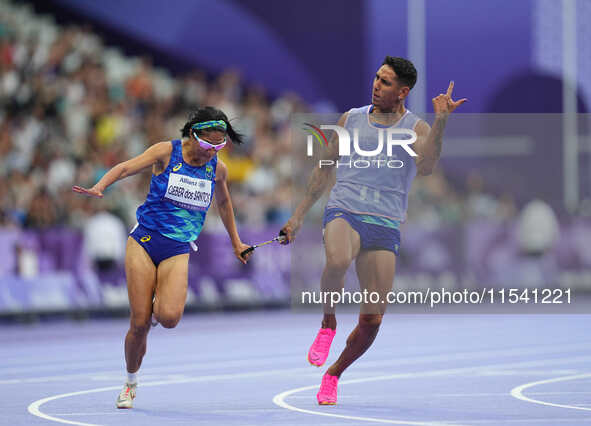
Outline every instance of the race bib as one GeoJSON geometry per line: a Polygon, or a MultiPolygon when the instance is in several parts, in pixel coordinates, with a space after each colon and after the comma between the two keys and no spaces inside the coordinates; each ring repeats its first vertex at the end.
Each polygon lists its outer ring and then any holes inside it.
{"type": "Polygon", "coordinates": [[[198,210],[202,211],[207,210],[210,204],[212,195],[212,181],[174,173],[170,173],[166,192],[164,198],[179,207],[191,210],[198,210]]]}

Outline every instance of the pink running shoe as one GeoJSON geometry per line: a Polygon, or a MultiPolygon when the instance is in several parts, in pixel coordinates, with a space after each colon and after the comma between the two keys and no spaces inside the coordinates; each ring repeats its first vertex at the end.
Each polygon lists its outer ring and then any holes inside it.
{"type": "Polygon", "coordinates": [[[337,331],[329,328],[321,328],[309,350],[308,355],[308,362],[313,365],[319,367],[323,365],[326,361],[328,357],[331,344],[337,331]]]}
{"type": "Polygon", "coordinates": [[[336,405],[337,401],[337,393],[338,377],[330,375],[327,373],[325,373],[322,380],[319,391],[317,394],[318,405],[336,405]]]}

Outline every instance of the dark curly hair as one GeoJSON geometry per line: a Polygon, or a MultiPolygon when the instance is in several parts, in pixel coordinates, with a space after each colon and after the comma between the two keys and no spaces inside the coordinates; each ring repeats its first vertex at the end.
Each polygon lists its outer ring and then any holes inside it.
{"type": "Polygon", "coordinates": [[[214,107],[206,106],[197,109],[191,113],[188,120],[181,130],[182,134],[182,137],[189,137],[192,126],[196,123],[214,120],[223,120],[226,124],[227,129],[213,127],[207,129],[197,130],[197,134],[200,135],[203,131],[212,130],[216,130],[221,131],[227,134],[232,142],[232,143],[239,144],[243,143],[243,135],[235,131],[225,113],[214,107]]]}
{"type": "Polygon", "coordinates": [[[404,58],[396,57],[386,56],[382,64],[383,65],[387,65],[391,67],[397,75],[398,79],[402,84],[407,86],[411,89],[413,88],[417,80],[417,71],[412,62],[404,58]]]}

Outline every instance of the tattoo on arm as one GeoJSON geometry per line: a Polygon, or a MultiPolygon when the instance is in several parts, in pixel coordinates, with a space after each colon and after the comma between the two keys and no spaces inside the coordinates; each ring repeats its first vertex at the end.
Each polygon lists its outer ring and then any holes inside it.
{"type": "Polygon", "coordinates": [[[322,168],[315,168],[309,180],[307,188],[306,194],[310,199],[315,201],[321,196],[325,189],[326,185],[328,181],[329,173],[325,170],[320,169],[322,168]]]}
{"type": "MultiPolygon", "coordinates": [[[[328,141],[328,145],[321,155],[322,160],[329,160],[328,164],[316,165],[308,183],[305,196],[296,209],[294,215],[303,218],[314,203],[320,198],[331,182],[331,175],[333,172],[335,163],[339,160],[339,145],[337,135],[332,135],[328,141]]],[[[348,114],[344,113],[340,118],[338,122],[339,127],[345,125],[348,114]]]]}
{"type": "Polygon", "coordinates": [[[434,132],[434,139],[433,141],[435,149],[435,159],[439,159],[440,155],[441,155],[442,147],[443,135],[446,123],[444,120],[436,120],[433,125],[431,132],[434,132]]]}
{"type": "MultiPolygon", "coordinates": [[[[306,195],[298,207],[297,212],[303,217],[311,207],[322,195],[325,191],[330,181],[331,174],[334,166],[326,165],[321,166],[323,167],[315,166],[313,171],[308,181],[306,191],[306,195]]],[[[337,138],[335,136],[329,140],[329,146],[327,150],[323,152],[322,160],[331,160],[336,162],[338,159],[338,145],[337,138]]]]}
{"type": "Polygon", "coordinates": [[[420,169],[420,174],[425,175],[431,174],[440,157],[442,150],[443,137],[447,119],[437,117],[429,131],[423,144],[417,164],[420,169]]]}

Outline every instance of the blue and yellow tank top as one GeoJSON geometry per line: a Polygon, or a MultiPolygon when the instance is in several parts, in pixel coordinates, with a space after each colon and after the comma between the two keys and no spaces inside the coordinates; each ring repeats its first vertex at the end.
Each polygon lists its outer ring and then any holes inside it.
{"type": "Polygon", "coordinates": [[[201,231],[214,194],[217,156],[201,167],[192,166],[184,162],[182,154],[182,140],[171,140],[173,147],[169,163],[165,171],[158,175],[152,175],[149,192],[145,201],[137,210],[136,214],[138,223],[167,237],[182,242],[187,242],[196,240],[201,231]]]}

